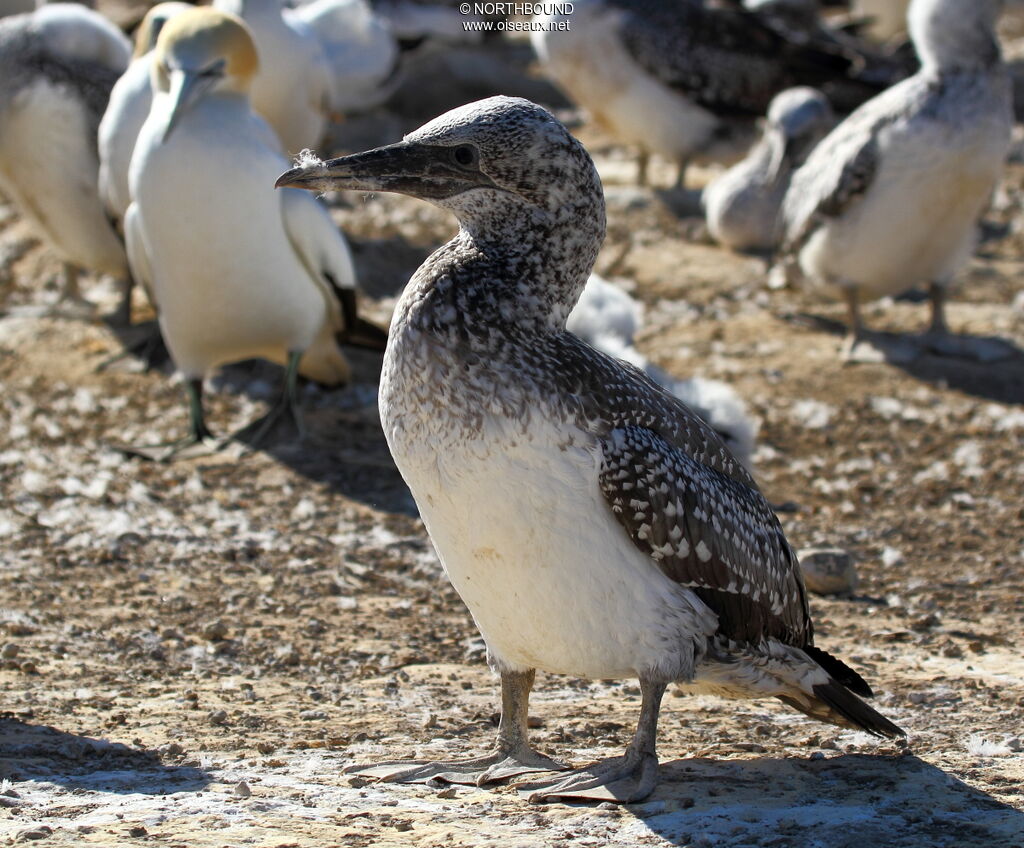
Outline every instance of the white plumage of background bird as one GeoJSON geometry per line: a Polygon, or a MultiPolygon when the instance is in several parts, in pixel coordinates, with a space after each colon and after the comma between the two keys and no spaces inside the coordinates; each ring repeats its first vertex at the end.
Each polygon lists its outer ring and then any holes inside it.
{"type": "Polygon", "coordinates": [[[774,98],[769,109],[762,138],[743,159],[707,186],[702,196],[709,231],[716,241],[733,249],[744,251],[771,250],[776,246],[780,233],[779,212],[793,172],[830,128],[834,120],[830,104],[821,92],[806,86],[785,90],[774,98]]]}
{"type": "Polygon", "coordinates": [[[92,306],[79,295],[78,276],[80,268],[122,279],[125,290],[116,318],[124,323],[129,318],[130,280],[124,246],[106,215],[98,190],[97,128],[114,82],[130,60],[130,44],[117,28],[97,13],[75,4],[53,4],[32,13],[0,19],[0,192],[10,200],[64,264],[63,299],[77,304],[75,314],[92,314],[92,306]]]}
{"type": "Polygon", "coordinates": [[[154,103],[139,136],[128,177],[132,199],[125,221],[131,265],[150,292],[169,351],[186,384],[190,406],[190,432],[186,439],[154,455],[168,458],[183,450],[205,450],[211,437],[202,416],[202,378],[217,365],[258,357],[286,365],[285,392],[255,436],[257,441],[286,416],[299,426],[295,380],[299,372],[325,385],[341,385],[350,379],[350,367],[335,337],[361,329],[355,308],[355,274],[347,244],[325,210],[313,197],[301,191],[274,192],[274,178],[288,163],[279,152],[271,128],[249,107],[248,90],[259,68],[256,49],[247,27],[238,19],[217,9],[197,8],[179,14],[163,27],[153,58],[154,103]]]}
{"type": "Polygon", "coordinates": [[[851,355],[862,335],[860,302],[898,293],[920,283],[929,283],[932,306],[930,344],[949,344],[944,308],[949,286],[975,247],[978,221],[1003,173],[1011,139],[1012,115],[1010,83],[994,30],[1003,0],[913,0],[908,24],[923,65],[920,72],[863,105],[827,136],[795,174],[784,203],[786,250],[797,258],[804,276],[841,294],[848,305],[850,328],[846,355],[851,355]]]}

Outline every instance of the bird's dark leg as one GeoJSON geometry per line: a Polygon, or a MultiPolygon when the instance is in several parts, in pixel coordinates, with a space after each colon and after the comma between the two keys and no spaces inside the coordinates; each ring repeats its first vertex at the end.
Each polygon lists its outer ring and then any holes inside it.
{"type": "Polygon", "coordinates": [[[531,802],[542,802],[564,798],[630,803],[646,799],[653,791],[658,781],[658,763],[656,751],[657,727],[661,701],[668,684],[641,676],[642,703],[640,716],[634,737],[624,756],[604,761],[553,779],[517,784],[516,788],[527,793],[531,802]]]}
{"type": "Polygon", "coordinates": [[[501,672],[502,708],[497,743],[493,752],[485,756],[461,761],[391,761],[369,766],[348,767],[347,772],[356,772],[390,782],[413,783],[435,782],[480,785],[506,781],[516,776],[528,773],[564,770],[565,766],[533,750],[529,745],[527,723],[529,697],[535,676],[534,670],[522,672],[501,672]]]}
{"type": "Polygon", "coordinates": [[[206,425],[202,402],[203,384],[202,378],[191,378],[186,381],[185,386],[189,409],[189,434],[181,439],[175,441],[148,446],[118,446],[119,450],[130,455],[161,462],[165,462],[181,458],[191,458],[207,455],[219,449],[220,445],[206,425]]]}
{"type": "Polygon", "coordinates": [[[132,296],[134,288],[134,280],[131,274],[127,273],[120,281],[121,299],[116,309],[110,316],[108,320],[112,326],[121,327],[127,327],[131,325],[132,309],[132,296]]]}
{"type": "Polygon", "coordinates": [[[939,337],[948,336],[950,331],[945,316],[945,305],[948,293],[946,286],[936,282],[931,282],[929,286],[929,299],[931,307],[931,320],[928,335],[932,337],[939,337]]]}
{"type": "Polygon", "coordinates": [[[861,315],[858,289],[854,286],[843,286],[843,295],[847,307],[849,324],[846,338],[842,349],[843,359],[848,362],[853,361],[857,346],[864,338],[864,329],[861,315]]]}
{"type": "Polygon", "coordinates": [[[299,441],[305,437],[305,428],[301,413],[298,394],[298,371],[303,352],[292,351],[288,353],[283,390],[279,400],[265,416],[250,424],[237,433],[231,438],[243,440],[252,447],[256,447],[265,442],[271,434],[290,423],[297,433],[299,441]]]}
{"type": "Polygon", "coordinates": [[[673,188],[677,190],[681,190],[685,189],[686,183],[686,176],[690,162],[690,157],[684,157],[679,160],[676,178],[673,188]]]}
{"type": "Polygon", "coordinates": [[[648,171],[650,156],[646,150],[641,149],[637,157],[637,184],[640,186],[648,186],[648,171]]]}

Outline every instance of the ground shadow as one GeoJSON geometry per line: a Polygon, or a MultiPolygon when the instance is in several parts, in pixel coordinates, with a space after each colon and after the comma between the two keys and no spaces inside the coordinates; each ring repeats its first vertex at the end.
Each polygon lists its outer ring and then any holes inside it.
{"type": "MultiPolygon", "coordinates": [[[[962,392],[971,396],[1006,404],[1024,404],[1024,352],[1011,341],[1000,337],[951,334],[949,341],[950,353],[939,353],[924,346],[917,335],[867,330],[864,336],[865,355],[878,356],[878,360],[899,368],[916,379],[962,392]]],[[[840,339],[846,336],[847,328],[844,323],[818,315],[800,313],[793,315],[782,316],[784,320],[833,335],[840,339]]]]}
{"type": "Polygon", "coordinates": [[[8,716],[0,716],[0,778],[15,782],[34,781],[57,784],[67,788],[110,793],[162,795],[174,792],[200,790],[214,779],[199,767],[164,765],[156,752],[69,733],[44,725],[36,725],[8,716]]]}
{"type": "Polygon", "coordinates": [[[827,846],[831,848],[969,846],[1008,848],[1024,846],[1024,814],[912,755],[878,756],[857,754],[817,759],[785,759],[737,760],[683,759],[662,764],[660,786],[650,801],[627,808],[636,818],[636,836],[653,833],[676,845],[741,846],[778,846],[784,848],[827,846]]]}

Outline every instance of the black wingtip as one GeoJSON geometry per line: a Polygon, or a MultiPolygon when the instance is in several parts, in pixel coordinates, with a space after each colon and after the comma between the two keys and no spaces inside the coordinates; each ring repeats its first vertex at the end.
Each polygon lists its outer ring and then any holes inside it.
{"type": "Polygon", "coordinates": [[[820,684],[812,687],[813,694],[834,712],[846,720],[849,724],[877,737],[897,738],[906,736],[906,732],[865,703],[839,682],[833,681],[827,684],[820,684]]]}

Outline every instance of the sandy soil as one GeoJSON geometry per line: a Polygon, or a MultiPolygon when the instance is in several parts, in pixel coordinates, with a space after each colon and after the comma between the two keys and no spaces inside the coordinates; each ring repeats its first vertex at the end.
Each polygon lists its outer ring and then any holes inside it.
{"type": "MultiPolygon", "coordinates": [[[[857,666],[879,691],[878,706],[911,733],[905,749],[811,722],[779,705],[676,696],[667,700],[661,730],[662,784],[650,801],[622,808],[529,804],[512,789],[396,787],[342,774],[344,766],[391,756],[479,753],[491,743],[496,719],[496,688],[468,613],[446,581],[384,444],[374,403],[379,360],[356,355],[357,383],[341,392],[306,387],[307,443],[165,465],[124,458],[115,444],[159,441],[183,432],[182,391],[166,372],[143,373],[130,358],[97,370],[122,344],[106,324],[35,315],[24,306],[53,300],[57,267],[8,209],[0,215],[0,247],[8,313],[0,319],[0,634],[0,842],[50,845],[277,846],[673,845],[714,846],[1023,846],[1024,837],[1024,662],[1019,647],[1024,618],[1024,318],[1022,308],[1024,166],[1015,164],[986,221],[984,241],[949,310],[954,329],[1001,358],[986,362],[927,355],[903,363],[907,337],[925,325],[926,305],[907,301],[878,303],[867,310],[878,348],[894,360],[844,367],[839,358],[841,306],[811,292],[766,290],[764,263],[702,242],[695,195],[634,188],[630,154],[582,127],[607,184],[611,226],[598,269],[633,291],[648,311],[640,348],[673,374],[700,373],[732,382],[761,421],[758,476],[797,547],[836,545],[856,555],[861,583],[854,597],[813,597],[819,644],[857,666]]],[[[352,196],[329,199],[353,244],[373,315],[386,319],[396,293],[424,256],[454,231],[447,215],[410,199],[352,196]]],[[[540,677],[533,701],[535,742],[545,751],[578,764],[618,753],[628,741],[640,701],[637,685],[540,677]]],[[[251,363],[227,369],[211,381],[210,422],[220,433],[235,430],[261,412],[281,376],[276,367],[251,363]]],[[[389,141],[443,104],[408,98],[395,109],[339,128],[337,149],[389,141]]],[[[441,69],[461,84],[443,90],[454,101],[486,94],[486,56],[441,69]]],[[[86,290],[107,309],[115,302],[112,283],[100,280],[86,290]]],[[[653,172],[662,185],[672,181],[667,165],[653,172]]],[[[543,89],[522,77],[517,92],[543,89]]]]}

